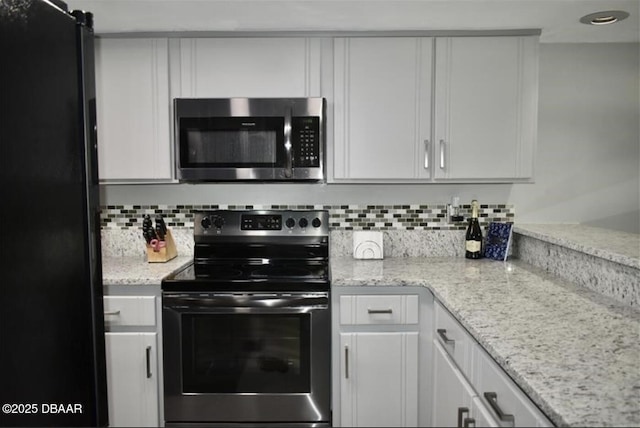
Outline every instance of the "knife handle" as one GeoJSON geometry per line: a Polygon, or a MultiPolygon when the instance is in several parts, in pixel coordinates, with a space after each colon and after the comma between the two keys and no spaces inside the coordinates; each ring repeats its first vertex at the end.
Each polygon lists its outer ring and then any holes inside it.
{"type": "Polygon", "coordinates": [[[157,237],[160,241],[164,241],[165,235],[165,234],[161,225],[157,223],[156,224],[156,228],[155,232],[157,237]]]}
{"type": "Polygon", "coordinates": [[[155,223],[156,227],[156,232],[158,236],[158,240],[159,239],[163,241],[164,240],[167,233],[167,228],[163,218],[161,215],[157,215],[155,223]]]}
{"type": "Polygon", "coordinates": [[[162,231],[163,235],[166,235],[167,231],[166,223],[161,215],[158,215],[156,218],[156,227],[160,226],[160,227],[162,231]]]}
{"type": "Polygon", "coordinates": [[[149,215],[148,214],[144,216],[142,227],[143,225],[143,236],[148,245],[150,243],[152,239],[156,239],[156,233],[153,227],[153,223],[149,215]]]}

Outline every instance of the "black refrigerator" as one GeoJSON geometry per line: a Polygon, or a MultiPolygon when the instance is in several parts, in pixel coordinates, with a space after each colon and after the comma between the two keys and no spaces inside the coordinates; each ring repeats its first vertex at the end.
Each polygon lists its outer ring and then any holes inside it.
{"type": "Polygon", "coordinates": [[[79,11],[69,12],[63,2],[55,0],[0,0],[0,155],[2,183],[0,234],[1,261],[0,294],[0,426],[108,426],[100,237],[92,15],[79,11]]]}

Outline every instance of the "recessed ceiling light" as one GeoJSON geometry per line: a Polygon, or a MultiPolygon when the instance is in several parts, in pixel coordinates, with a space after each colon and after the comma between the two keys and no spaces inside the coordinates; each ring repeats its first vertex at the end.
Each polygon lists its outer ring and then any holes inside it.
{"type": "Polygon", "coordinates": [[[592,25],[601,25],[612,24],[620,21],[628,17],[630,13],[623,11],[617,10],[615,11],[603,11],[590,14],[583,16],[580,20],[581,23],[592,25]]]}

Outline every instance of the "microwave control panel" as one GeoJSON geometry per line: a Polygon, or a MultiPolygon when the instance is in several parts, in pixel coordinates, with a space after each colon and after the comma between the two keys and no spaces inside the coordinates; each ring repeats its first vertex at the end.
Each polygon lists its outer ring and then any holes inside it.
{"type": "Polygon", "coordinates": [[[294,166],[299,167],[318,167],[320,164],[320,130],[319,117],[311,116],[306,117],[300,116],[294,116],[291,123],[292,127],[291,131],[292,145],[294,149],[294,166]]]}

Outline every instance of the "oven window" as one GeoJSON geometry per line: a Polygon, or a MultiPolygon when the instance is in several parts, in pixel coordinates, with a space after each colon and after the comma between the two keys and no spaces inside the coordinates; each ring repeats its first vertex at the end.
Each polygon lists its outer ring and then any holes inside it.
{"type": "Polygon", "coordinates": [[[182,347],[183,363],[183,393],[294,393],[310,391],[310,314],[189,314],[182,317],[183,338],[182,347]]]}

